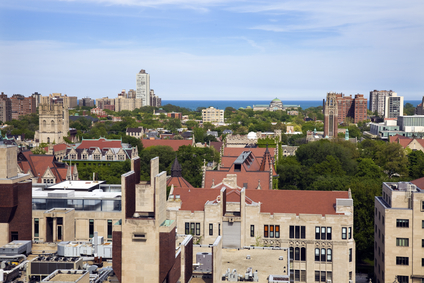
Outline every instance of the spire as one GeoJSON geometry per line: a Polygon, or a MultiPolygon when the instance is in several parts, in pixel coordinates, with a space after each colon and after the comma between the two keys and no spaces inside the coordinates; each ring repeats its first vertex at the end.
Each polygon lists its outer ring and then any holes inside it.
{"type": "Polygon", "coordinates": [[[171,177],[182,177],[182,169],[177,159],[177,156],[175,156],[175,159],[172,165],[171,170],[171,177]]]}

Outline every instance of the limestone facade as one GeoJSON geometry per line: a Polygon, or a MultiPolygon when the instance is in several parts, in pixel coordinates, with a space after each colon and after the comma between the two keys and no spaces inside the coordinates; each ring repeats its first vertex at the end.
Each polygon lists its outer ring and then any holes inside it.
{"type": "Polygon", "coordinates": [[[202,119],[203,123],[209,122],[212,123],[224,123],[224,110],[217,109],[213,107],[208,107],[210,108],[203,109],[202,112],[202,119]]]}
{"type": "Polygon", "coordinates": [[[38,140],[39,143],[63,143],[65,139],[62,139],[68,135],[69,127],[69,112],[66,106],[67,101],[64,104],[60,103],[55,103],[51,101],[48,103],[44,103],[39,105],[39,130],[35,132],[35,140],[38,140]]]}
{"type": "Polygon", "coordinates": [[[377,283],[392,282],[396,276],[398,282],[422,283],[424,270],[424,236],[423,232],[424,226],[424,195],[423,190],[412,183],[408,182],[388,182],[383,184],[382,189],[382,196],[375,197],[375,210],[374,221],[375,225],[374,244],[374,272],[377,283]]]}

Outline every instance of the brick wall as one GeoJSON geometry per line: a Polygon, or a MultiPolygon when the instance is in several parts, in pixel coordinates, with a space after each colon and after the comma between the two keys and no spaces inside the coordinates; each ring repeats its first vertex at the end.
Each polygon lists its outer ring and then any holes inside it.
{"type": "Polygon", "coordinates": [[[127,219],[132,217],[135,211],[136,201],[135,191],[136,179],[136,174],[134,173],[125,177],[125,216],[127,219]]]}
{"type": "Polygon", "coordinates": [[[122,232],[120,231],[113,231],[112,235],[113,239],[112,246],[112,267],[120,283],[122,280],[121,281],[122,267],[122,232]]]}
{"type": "Polygon", "coordinates": [[[181,254],[180,252],[176,258],[175,258],[173,267],[171,268],[168,278],[169,278],[168,282],[173,283],[177,283],[181,276],[181,254]]]}
{"type": "Polygon", "coordinates": [[[187,244],[185,247],[185,268],[184,272],[185,276],[185,282],[182,283],[188,283],[192,276],[193,268],[192,264],[193,262],[193,238],[191,238],[191,239],[187,244]]]}

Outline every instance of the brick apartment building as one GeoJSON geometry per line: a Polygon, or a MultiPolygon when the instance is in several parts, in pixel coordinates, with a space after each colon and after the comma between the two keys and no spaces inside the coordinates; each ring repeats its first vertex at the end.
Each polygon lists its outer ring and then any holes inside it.
{"type": "Polygon", "coordinates": [[[323,101],[324,125],[324,135],[330,137],[337,136],[338,129],[338,125],[344,122],[347,117],[352,118],[354,123],[358,123],[367,119],[367,99],[361,94],[356,94],[352,99],[352,95],[346,96],[341,93],[327,93],[327,99],[323,101]]]}
{"type": "Polygon", "coordinates": [[[25,115],[33,113],[36,113],[36,97],[34,96],[25,97],[24,95],[19,94],[15,94],[10,98],[11,102],[11,118],[14,119],[19,119],[19,116],[25,115]]]}

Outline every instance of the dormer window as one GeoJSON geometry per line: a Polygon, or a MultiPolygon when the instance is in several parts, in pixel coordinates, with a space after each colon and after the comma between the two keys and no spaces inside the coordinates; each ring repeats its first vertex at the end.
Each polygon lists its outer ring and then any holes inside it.
{"type": "Polygon", "coordinates": [[[113,155],[108,155],[107,158],[108,161],[112,161],[113,159],[113,155]]]}
{"type": "Polygon", "coordinates": [[[94,154],[94,160],[100,160],[100,154],[94,154]]]}
{"type": "Polygon", "coordinates": [[[83,154],[82,157],[82,159],[87,160],[88,158],[87,154],[83,154]]]}
{"type": "Polygon", "coordinates": [[[120,161],[125,160],[125,156],[121,154],[122,155],[118,155],[118,160],[122,160],[120,161]]]}

